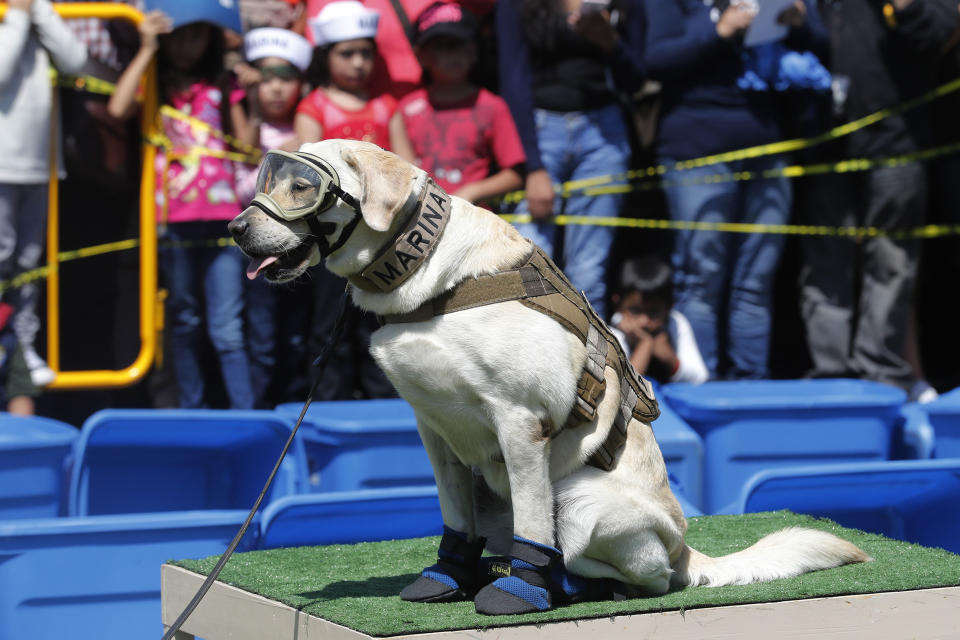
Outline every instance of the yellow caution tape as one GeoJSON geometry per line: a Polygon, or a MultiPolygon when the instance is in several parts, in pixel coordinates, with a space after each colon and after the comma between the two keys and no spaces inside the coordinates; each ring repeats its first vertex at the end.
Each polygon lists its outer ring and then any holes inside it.
{"type": "MultiPolygon", "coordinates": [[[[850,122],[837,126],[822,134],[813,137],[790,139],[677,162],[670,166],[659,164],[640,169],[565,182],[557,187],[558,194],[563,196],[592,187],[611,183],[649,179],[664,175],[670,171],[682,171],[716,164],[779,154],[813,147],[851,134],[884,119],[901,114],[960,90],[960,76],[922,95],[892,107],[882,109],[850,122]]],[[[502,201],[509,204],[522,201],[525,197],[523,190],[505,194],[502,201]]]]}

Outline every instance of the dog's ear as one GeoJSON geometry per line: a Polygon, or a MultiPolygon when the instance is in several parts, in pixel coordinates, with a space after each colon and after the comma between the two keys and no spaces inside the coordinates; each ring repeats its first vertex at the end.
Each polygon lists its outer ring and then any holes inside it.
{"type": "Polygon", "coordinates": [[[341,157],[356,174],[360,180],[362,191],[360,199],[364,221],[372,229],[378,231],[387,231],[398,211],[407,200],[414,186],[417,176],[415,167],[398,156],[371,145],[369,148],[345,147],[341,150],[341,157]]]}

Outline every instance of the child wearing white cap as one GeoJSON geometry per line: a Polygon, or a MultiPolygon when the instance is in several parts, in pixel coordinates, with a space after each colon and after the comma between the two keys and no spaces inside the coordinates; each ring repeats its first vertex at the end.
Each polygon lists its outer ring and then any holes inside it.
{"type": "Polygon", "coordinates": [[[307,20],[317,46],[314,63],[316,89],[303,100],[298,108],[294,126],[299,144],[332,138],[342,138],[369,141],[411,160],[413,155],[400,118],[396,111],[396,99],[386,94],[371,96],[369,84],[375,63],[376,48],[375,39],[380,13],[365,7],[357,0],[339,0],[325,5],[318,15],[307,20]]]}
{"type": "MultiPolygon", "coordinates": [[[[297,106],[302,96],[303,79],[311,61],[313,48],[305,38],[290,30],[279,28],[258,28],[250,31],[244,36],[245,70],[237,76],[246,87],[248,106],[252,123],[252,138],[246,141],[265,151],[273,149],[295,151],[298,146],[293,124],[297,106]]],[[[268,397],[268,385],[279,373],[278,360],[285,354],[279,343],[277,308],[285,294],[260,279],[245,281],[246,314],[251,373],[255,408],[265,408],[276,403],[268,397]]],[[[243,206],[251,201],[256,190],[258,167],[250,165],[238,168],[237,193],[243,206]]]]}
{"type": "MultiPolygon", "coordinates": [[[[249,31],[244,37],[244,50],[247,64],[237,69],[239,79],[246,89],[253,138],[245,141],[266,151],[271,149],[296,150],[297,144],[293,125],[295,112],[302,95],[303,79],[312,59],[312,47],[304,37],[287,29],[277,28],[260,28],[249,31]]],[[[255,192],[256,170],[238,180],[238,194],[242,202],[248,202],[255,192]]]]}

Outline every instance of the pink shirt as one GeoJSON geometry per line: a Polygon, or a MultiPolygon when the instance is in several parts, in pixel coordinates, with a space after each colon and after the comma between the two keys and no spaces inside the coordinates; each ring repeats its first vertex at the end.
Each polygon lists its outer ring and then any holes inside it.
{"type": "MultiPolygon", "coordinates": [[[[156,158],[156,186],[158,221],[164,221],[164,201],[170,201],[165,215],[167,223],[216,220],[229,220],[236,216],[241,210],[235,187],[235,169],[233,161],[204,155],[191,155],[171,159],[167,168],[167,151],[159,149],[156,158]],[[166,187],[162,181],[165,169],[167,174],[166,187]]],[[[220,112],[221,91],[216,86],[197,83],[171,99],[172,106],[179,111],[203,122],[218,131],[222,130],[220,112]]],[[[179,155],[197,147],[222,151],[231,150],[223,140],[215,136],[205,127],[193,126],[190,122],[165,115],[162,120],[164,134],[171,140],[173,155],[179,155]]],[[[235,104],[245,97],[242,89],[231,92],[231,104],[235,104]]]]}

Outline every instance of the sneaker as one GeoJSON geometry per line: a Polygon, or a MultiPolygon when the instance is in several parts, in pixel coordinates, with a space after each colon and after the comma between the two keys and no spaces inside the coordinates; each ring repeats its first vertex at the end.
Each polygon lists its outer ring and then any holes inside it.
{"type": "Polygon", "coordinates": [[[937,399],[939,396],[938,392],[925,380],[917,380],[910,389],[908,395],[908,399],[919,404],[925,404],[937,399]]]}
{"type": "Polygon", "coordinates": [[[34,385],[38,387],[44,387],[50,384],[55,378],[55,373],[39,355],[31,348],[24,347],[23,352],[25,361],[30,373],[31,379],[34,385]]]}

